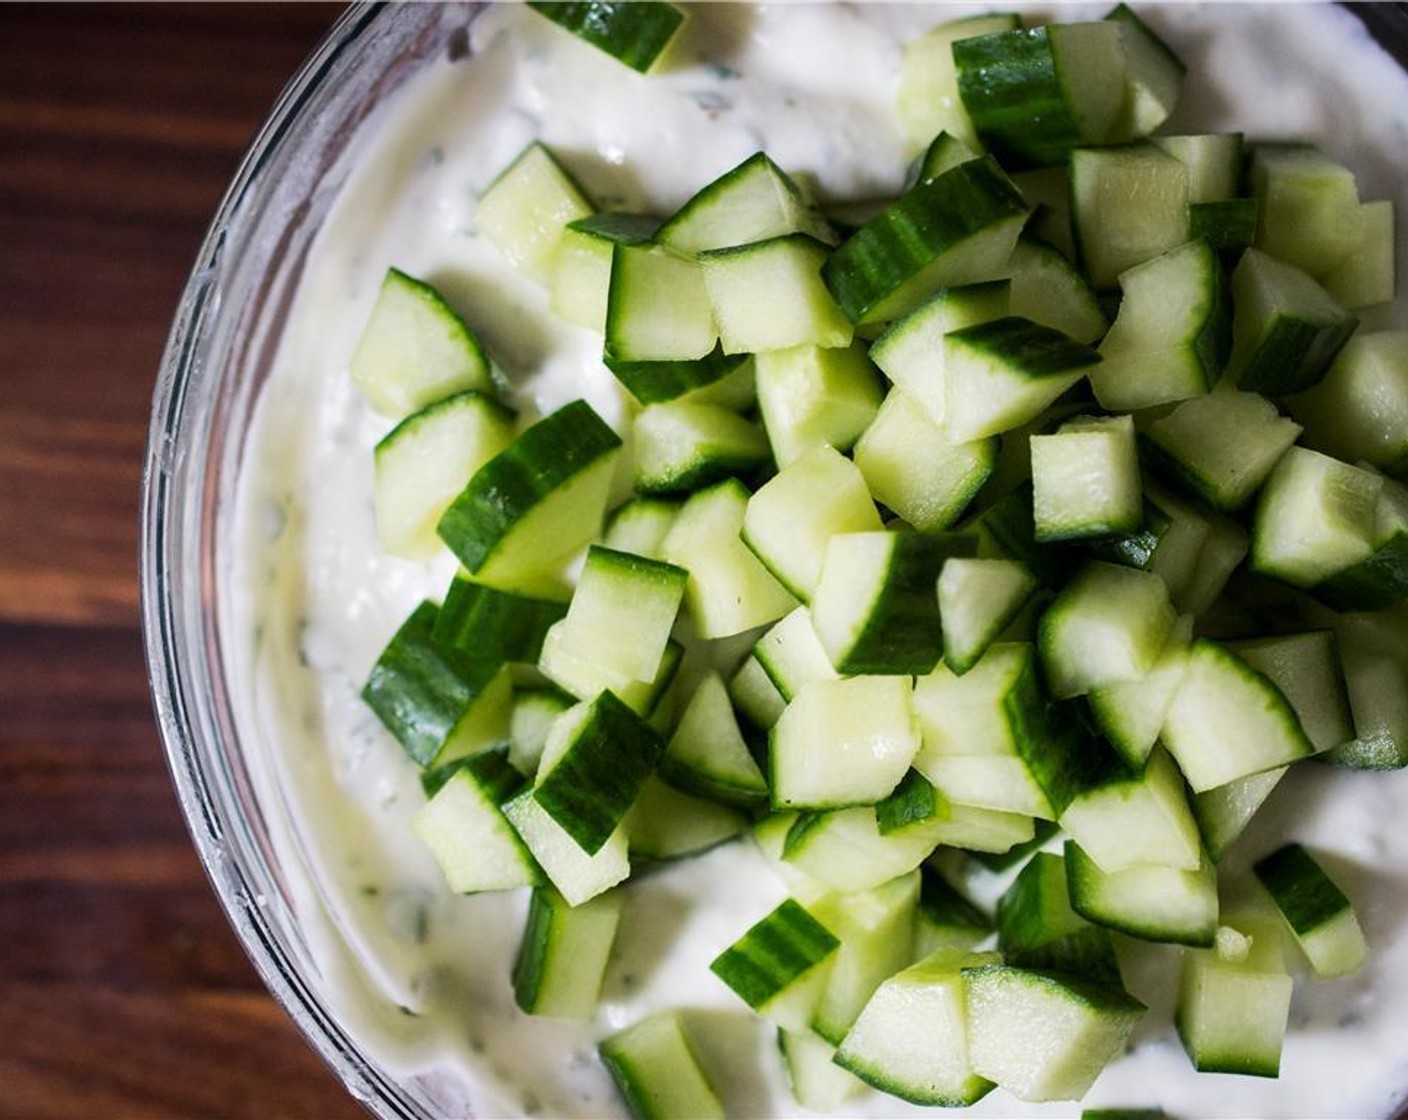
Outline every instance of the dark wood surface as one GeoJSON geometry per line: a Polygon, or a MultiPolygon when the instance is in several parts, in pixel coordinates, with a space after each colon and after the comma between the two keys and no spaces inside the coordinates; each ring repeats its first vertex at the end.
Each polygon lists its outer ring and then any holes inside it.
{"type": "Polygon", "coordinates": [[[334,7],[280,5],[0,6],[0,1117],[351,1117],[363,1115],[265,991],[232,934],[195,857],[173,795],[150,711],[137,617],[136,539],[140,469],[152,385],[171,315],[207,222],[256,126],[296,67],[337,15],[334,7]]]}

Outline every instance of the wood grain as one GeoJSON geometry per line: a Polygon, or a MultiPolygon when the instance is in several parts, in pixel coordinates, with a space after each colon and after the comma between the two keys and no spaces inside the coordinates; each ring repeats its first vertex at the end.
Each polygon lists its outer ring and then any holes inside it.
{"type": "Polygon", "coordinates": [[[230,930],[196,859],[175,801],[151,715],[137,619],[136,539],[141,462],[152,386],[172,313],[205,226],[254,130],[282,87],[337,14],[329,5],[9,5],[0,5],[0,1117],[351,1117],[363,1114],[265,991],[230,930]]]}

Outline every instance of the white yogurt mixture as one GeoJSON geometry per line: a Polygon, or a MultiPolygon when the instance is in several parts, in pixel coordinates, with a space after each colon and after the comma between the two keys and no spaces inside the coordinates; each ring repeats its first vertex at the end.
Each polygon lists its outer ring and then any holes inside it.
{"type": "MultiPolygon", "coordinates": [[[[600,362],[600,336],[553,321],[543,289],[517,275],[473,227],[476,198],[528,141],[541,138],[559,153],[602,207],[669,213],[702,185],[761,148],[832,201],[892,196],[900,190],[907,156],[891,110],[903,41],[963,9],[872,5],[701,6],[675,68],[645,79],[516,5],[493,6],[470,26],[471,60],[441,62],[385,106],[311,255],[248,448],[226,624],[254,783],[280,847],[279,859],[325,977],[325,995],[359,1043],[392,1071],[434,1079],[437,1091],[475,1115],[620,1116],[622,1107],[595,1056],[595,1039],[658,1008],[683,1007],[731,1116],[796,1115],[769,1027],[756,1021],[706,965],[784,896],[782,888],[746,840],[633,879],[597,1023],[573,1024],[522,1016],[514,1006],[508,978],[526,907],[526,892],[455,898],[406,823],[422,801],[416,769],[357,696],[383,645],[420,598],[442,596],[454,564],[418,565],[379,554],[371,510],[372,447],[390,425],[362,402],[346,374],[349,356],[388,265],[437,284],[480,335],[508,381],[510,402],[534,416],[583,395],[611,422],[623,417],[622,392],[600,362]]],[[[1305,765],[1284,781],[1228,862],[1234,872],[1287,836],[1315,847],[1355,902],[1373,952],[1359,976],[1328,982],[1299,978],[1279,1081],[1194,1073],[1171,1028],[1175,951],[1140,947],[1126,961],[1130,989],[1151,1007],[1130,1054],[1103,1073],[1083,1106],[1162,1106],[1173,1117],[1386,1117],[1408,1084],[1408,773],[1351,774],[1305,765]]],[[[1408,80],[1347,12],[1323,5],[1154,8],[1147,15],[1190,65],[1176,131],[1244,130],[1250,138],[1309,138],[1356,170],[1363,198],[1392,198],[1408,227],[1408,80]]],[[[1081,1105],[1026,1105],[997,1090],[966,1114],[991,1117],[1079,1115],[1081,1105]]],[[[926,1112],[877,1093],[845,1106],[846,1115],[891,1116],[926,1112]]],[[[1402,301],[1368,315],[1365,329],[1408,321],[1402,301]]],[[[1097,17],[1104,9],[1064,8],[1062,18],[1097,17]]]]}

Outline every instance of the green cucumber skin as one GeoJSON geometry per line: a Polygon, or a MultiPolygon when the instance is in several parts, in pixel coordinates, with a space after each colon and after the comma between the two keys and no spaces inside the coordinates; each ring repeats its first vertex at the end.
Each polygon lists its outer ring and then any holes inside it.
{"type": "Polygon", "coordinates": [[[922,868],[919,910],[934,924],[941,927],[966,929],[985,935],[993,931],[993,921],[931,868],[926,866],[922,868]]]}
{"type": "Polygon", "coordinates": [[[660,226],[660,219],[650,215],[628,212],[606,211],[578,219],[568,224],[567,229],[589,234],[612,244],[638,245],[648,243],[654,239],[660,226]]]}
{"type": "Polygon", "coordinates": [[[1074,341],[1060,332],[1014,315],[956,330],[946,335],[945,346],[961,345],[964,350],[1000,359],[1019,370],[1025,379],[1034,380],[1066,374],[1100,363],[1101,358],[1098,351],[1074,341]]]}
{"type": "Polygon", "coordinates": [[[397,631],[374,666],[360,695],[415,762],[424,767],[432,764],[464,713],[502,667],[500,663],[439,646],[432,637],[439,612],[435,605],[427,601],[420,604],[397,631]]]}
{"type": "Polygon", "coordinates": [[[603,51],[640,73],[646,73],[664,50],[684,19],[684,13],[672,4],[655,0],[583,0],[579,2],[552,2],[548,0],[529,0],[528,6],[581,39],[603,51]]]}
{"type": "Polygon", "coordinates": [[[1027,968],[1050,969],[1083,976],[1093,980],[1120,982],[1120,976],[1109,932],[1078,915],[1069,905],[1066,863],[1060,855],[1038,851],[998,902],[996,921],[1001,951],[1008,962],[1027,968]]]}
{"type": "Polygon", "coordinates": [[[880,601],[876,603],[861,634],[836,669],[842,674],[926,674],[932,671],[942,655],[942,634],[935,587],[944,560],[951,556],[971,557],[976,554],[977,539],[954,534],[926,536],[915,533],[897,533],[880,601]]]}
{"type": "Polygon", "coordinates": [[[1307,935],[1351,906],[1349,900],[1308,852],[1300,844],[1292,843],[1286,845],[1254,864],[1254,874],[1266,889],[1297,936],[1307,935]]]}
{"type": "Polygon", "coordinates": [[[501,591],[461,578],[455,578],[440,609],[432,634],[433,641],[496,662],[537,663],[547,629],[566,615],[567,604],[501,591]]]}
{"type": "Polygon", "coordinates": [[[694,390],[713,384],[738,368],[750,357],[746,354],[724,354],[721,344],[703,358],[691,360],[633,361],[617,359],[606,353],[604,363],[622,385],[643,405],[667,402],[694,390]]]}
{"type": "Polygon", "coordinates": [[[551,891],[536,889],[531,892],[524,931],[512,969],[511,978],[516,1003],[520,1009],[530,1013],[537,1004],[541,982],[551,954],[551,931],[556,915],[551,891]]]}
{"type": "Polygon", "coordinates": [[[853,322],[863,322],[870,311],[903,285],[942,251],[1000,220],[1026,214],[1030,208],[994,159],[986,157],[958,165],[935,179],[917,185],[878,216],[860,228],[829,257],[822,270],[823,280],[836,302],[853,322]],[[917,248],[928,254],[921,259],[916,257],[917,248]]]}
{"type": "Polygon", "coordinates": [[[589,854],[595,854],[610,837],[634,801],[644,780],[654,771],[666,747],[662,737],[609,690],[592,702],[592,711],[560,762],[544,775],[534,790],[534,800],[589,854]]]}
{"type": "Polygon", "coordinates": [[[585,401],[579,400],[566,405],[523,432],[514,443],[479,470],[441,518],[437,530],[441,538],[471,573],[481,568],[520,519],[547,494],[622,445],[622,441],[585,401]]]}
{"type": "Polygon", "coordinates": [[[1408,532],[1399,531],[1378,547],[1372,556],[1333,575],[1312,589],[1313,596],[1333,610],[1344,612],[1378,611],[1387,608],[1408,597],[1408,532]]]}
{"type": "Polygon", "coordinates": [[[1321,381],[1335,358],[1360,324],[1356,317],[1332,324],[1316,324],[1277,314],[1262,336],[1250,360],[1238,375],[1237,386],[1240,390],[1259,392],[1265,395],[1287,395],[1310,389],[1321,381]]]}
{"type": "Polygon", "coordinates": [[[1212,202],[1192,203],[1189,208],[1190,237],[1205,239],[1223,260],[1233,260],[1254,244],[1258,221],[1259,205],[1255,198],[1240,198],[1212,202]]]}
{"type": "Polygon", "coordinates": [[[762,1006],[808,971],[831,955],[840,944],[835,936],[796,901],[787,899],[710,964],[710,970],[754,1009],[762,1006]]]}
{"type": "Polygon", "coordinates": [[[427,799],[432,798],[458,771],[467,770],[473,775],[475,783],[498,805],[502,805],[522,790],[527,780],[508,761],[508,752],[506,746],[481,752],[423,772],[420,781],[427,799]]]}
{"type": "Polygon", "coordinates": [[[1148,569],[1162,540],[1172,523],[1164,511],[1146,497],[1143,504],[1143,529],[1127,536],[1089,542],[1088,549],[1091,555],[1098,559],[1144,570],[1148,569]]]}
{"type": "Polygon", "coordinates": [[[1079,126],[1067,109],[1046,27],[999,32],[957,41],[952,46],[960,96],[978,135],[1002,164],[1018,168],[1059,164],[1071,149],[1085,142],[1079,126]]]}
{"type": "Polygon", "coordinates": [[[912,824],[922,823],[936,816],[942,804],[940,796],[932,785],[917,771],[911,769],[889,797],[876,804],[875,809],[878,828],[882,836],[912,824]]]}

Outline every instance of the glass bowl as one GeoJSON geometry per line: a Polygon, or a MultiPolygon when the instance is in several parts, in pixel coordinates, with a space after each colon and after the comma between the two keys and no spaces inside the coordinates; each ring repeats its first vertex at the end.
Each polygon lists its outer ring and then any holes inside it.
{"type": "MultiPolygon", "coordinates": [[[[409,1076],[380,1064],[333,1009],[329,983],[302,923],[272,819],[281,808],[261,799],[247,760],[228,673],[229,653],[222,604],[235,489],[256,400],[269,373],[309,248],[351,167],[352,140],[390,95],[447,52],[456,57],[469,49],[466,29],[483,4],[356,5],[343,15],[286,89],[254,141],[212,222],[180,304],[156,388],[145,475],[141,553],[142,610],[155,709],[182,809],[204,866],[237,934],[269,989],[352,1094],[378,1116],[414,1118],[467,1114],[468,1106],[457,1084],[434,1075],[409,1076]]],[[[1408,66],[1408,5],[1372,5],[1356,11],[1402,65],[1408,66]]]]}

